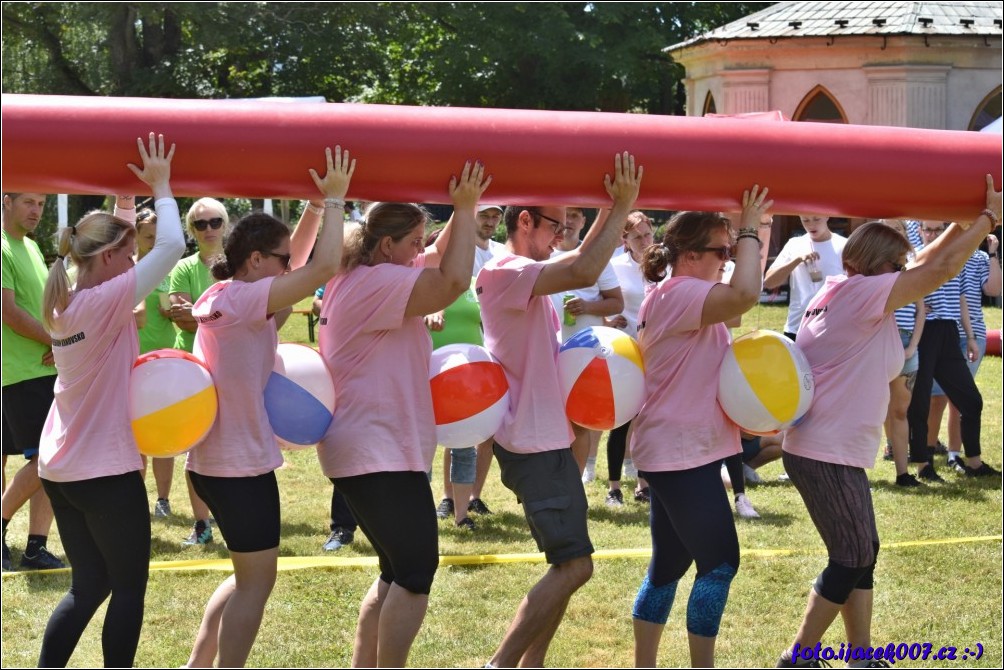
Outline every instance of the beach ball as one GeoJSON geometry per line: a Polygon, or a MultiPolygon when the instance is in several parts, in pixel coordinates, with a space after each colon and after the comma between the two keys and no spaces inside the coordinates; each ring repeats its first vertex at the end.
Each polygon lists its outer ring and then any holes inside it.
{"type": "Polygon", "coordinates": [[[728,349],[720,370],[718,400],[728,417],[747,432],[757,435],[772,435],[794,425],[804,416],[812,401],[814,390],[814,381],[810,366],[804,355],[792,341],[780,334],[764,330],[755,330],[736,339],[728,349]]]}
{"type": "Polygon", "coordinates": [[[644,368],[640,347],[632,337],[617,329],[599,326],[583,328],[565,341],[559,349],[557,364],[567,417],[575,424],[594,430],[610,430],[629,422],[640,410],[644,397],[644,368]]]}
{"type": "Polygon", "coordinates": [[[271,427],[282,448],[299,449],[316,445],[327,431],[331,423],[335,406],[335,388],[329,372],[321,355],[312,347],[295,343],[282,343],[277,346],[275,363],[264,390],[264,403],[271,427]]]}
{"type": "Polygon", "coordinates": [[[502,367],[484,347],[471,344],[449,344],[433,351],[430,363],[430,384],[439,445],[445,448],[465,448],[479,444],[497,432],[509,408],[509,386],[502,367]]]}
{"type": "Polygon", "coordinates": [[[210,372],[203,362],[189,353],[173,349],[160,349],[139,356],[133,366],[130,377],[129,398],[129,410],[133,432],[139,450],[142,454],[153,457],[171,457],[186,452],[200,442],[210,430],[217,416],[217,394],[210,372]]]}

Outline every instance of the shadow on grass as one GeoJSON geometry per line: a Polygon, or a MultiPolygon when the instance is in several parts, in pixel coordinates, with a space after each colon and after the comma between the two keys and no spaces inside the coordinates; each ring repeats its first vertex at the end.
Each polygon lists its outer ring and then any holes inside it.
{"type": "Polygon", "coordinates": [[[971,478],[955,477],[948,475],[944,484],[923,484],[917,487],[901,487],[890,481],[872,481],[871,485],[874,492],[899,496],[919,496],[927,498],[939,498],[945,500],[967,500],[976,504],[990,501],[993,497],[993,493],[1001,490],[1002,486],[1001,480],[996,478],[971,478]]]}

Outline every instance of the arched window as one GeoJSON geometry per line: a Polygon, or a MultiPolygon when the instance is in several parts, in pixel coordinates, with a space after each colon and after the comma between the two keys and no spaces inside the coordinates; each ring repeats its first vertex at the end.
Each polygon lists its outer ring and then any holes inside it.
{"type": "Polygon", "coordinates": [[[847,123],[846,117],[836,100],[823,86],[817,86],[808,93],[799,105],[794,116],[794,121],[807,121],[833,123],[847,123]]]}
{"type": "Polygon", "coordinates": [[[998,87],[997,89],[986,96],[977,107],[976,111],[971,120],[968,129],[975,131],[981,130],[994,121],[998,119],[1002,116],[1002,88],[998,87]]]}
{"type": "Polygon", "coordinates": [[[702,116],[716,113],[716,106],[714,98],[711,92],[708,90],[704,103],[702,114],[702,116]]]}

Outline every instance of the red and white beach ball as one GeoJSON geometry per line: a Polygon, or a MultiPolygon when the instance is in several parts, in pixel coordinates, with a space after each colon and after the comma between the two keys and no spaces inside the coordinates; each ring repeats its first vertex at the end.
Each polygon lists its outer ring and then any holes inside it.
{"type": "Polygon", "coordinates": [[[644,399],[644,366],[639,345],[632,337],[617,329],[599,326],[583,328],[563,343],[559,350],[557,363],[567,417],[574,423],[593,430],[609,430],[627,423],[639,412],[644,399]]]}
{"type": "Polygon", "coordinates": [[[210,430],[216,418],[218,406],[216,390],[209,370],[201,360],[186,352],[173,349],[160,349],[139,356],[133,366],[130,377],[129,407],[132,429],[139,451],[145,455],[158,458],[175,456],[185,452],[198,444],[210,430]]]}
{"type": "Polygon", "coordinates": [[[509,406],[509,387],[502,367],[484,347],[471,344],[449,344],[433,351],[430,364],[430,384],[439,445],[445,448],[463,448],[477,445],[498,432],[509,406]]]}
{"type": "Polygon", "coordinates": [[[306,345],[294,343],[281,343],[277,348],[274,368],[267,381],[264,393],[264,401],[270,424],[282,448],[299,449],[316,445],[327,431],[332,421],[336,398],[334,385],[324,360],[316,350],[306,345]]]}
{"type": "Polygon", "coordinates": [[[791,340],[775,332],[764,330],[756,330],[735,339],[727,351],[720,370],[718,401],[729,418],[747,432],[757,435],[773,435],[794,425],[804,416],[812,401],[814,392],[814,381],[810,365],[802,352],[791,340]]]}

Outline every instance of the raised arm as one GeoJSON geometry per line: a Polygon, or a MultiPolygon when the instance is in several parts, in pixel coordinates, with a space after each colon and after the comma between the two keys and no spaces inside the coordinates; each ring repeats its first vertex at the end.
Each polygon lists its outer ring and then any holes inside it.
{"type": "Polygon", "coordinates": [[[990,232],[1000,224],[1002,212],[1002,192],[995,190],[992,174],[986,176],[986,207],[971,224],[952,223],[940,237],[917,253],[906,271],[900,273],[887,299],[886,311],[891,312],[904,305],[922,299],[960,272],[966,261],[990,232]]]}
{"type": "Polygon", "coordinates": [[[636,166],[635,157],[626,151],[614,157],[614,177],[609,174],[604,175],[604,185],[613,203],[608,215],[602,211],[578,248],[564,255],[560,262],[548,263],[538,275],[533,291],[534,296],[549,295],[565,291],[584,288],[595,284],[617,246],[621,243],[625,223],[638,195],[643,175],[643,166],[636,166]]]}
{"type": "Polygon", "coordinates": [[[304,265],[276,278],[271,285],[267,308],[269,313],[275,313],[296,303],[306,297],[313,295],[318,286],[324,285],[338,270],[341,260],[343,241],[344,198],[348,190],[356,164],[347,150],[343,151],[340,146],[335,146],[334,157],[330,148],[325,148],[326,172],[323,178],[312,168],[308,171],[324,200],[324,218],[323,227],[315,245],[313,257],[304,265]]]}
{"type": "Polygon", "coordinates": [[[178,206],[173,197],[170,185],[171,164],[176,146],[171,143],[170,150],[165,150],[164,136],[150,133],[146,147],[141,137],[137,142],[143,168],[130,163],[128,167],[140,180],[150,186],[154,197],[158,221],[154,246],[136,265],[136,286],[135,303],[142,302],[148,294],[156,288],[171,271],[184,252],[185,246],[178,206]]]}
{"type": "Polygon", "coordinates": [[[449,193],[454,205],[451,229],[446,247],[437,267],[424,269],[413,287],[405,312],[406,317],[423,316],[440,311],[457,299],[470,285],[474,256],[477,202],[493,180],[490,176],[485,177],[485,166],[478,161],[472,165],[469,161],[464,167],[460,178],[452,177],[449,184],[449,193]]]}

